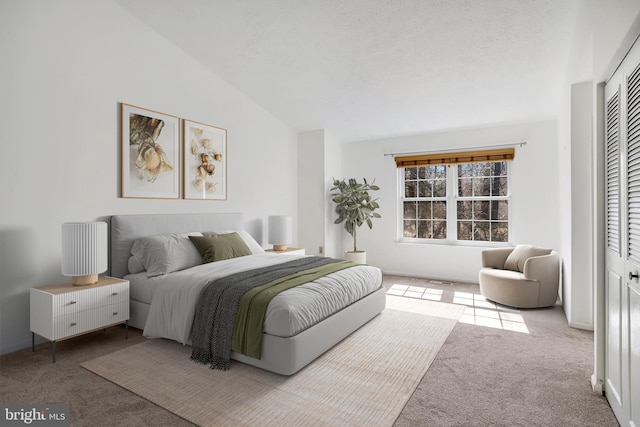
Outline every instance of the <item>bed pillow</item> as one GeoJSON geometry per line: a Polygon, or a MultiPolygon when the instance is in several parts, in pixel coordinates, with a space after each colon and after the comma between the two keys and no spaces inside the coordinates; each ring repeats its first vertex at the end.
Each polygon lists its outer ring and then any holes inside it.
{"type": "Polygon", "coordinates": [[[145,271],[145,267],[133,256],[131,256],[128,261],[128,269],[129,273],[134,274],[139,273],[145,271]]]}
{"type": "Polygon", "coordinates": [[[157,235],[144,237],[135,240],[131,250],[131,254],[144,268],[147,272],[147,277],[153,277],[189,268],[203,263],[203,259],[199,252],[189,240],[189,236],[193,235],[198,236],[203,236],[201,232],[190,232],[192,233],[170,234],[157,235]]]}
{"type": "Polygon", "coordinates": [[[551,249],[540,248],[529,245],[518,244],[507,258],[505,262],[504,268],[508,270],[523,272],[525,263],[528,258],[539,256],[547,255],[551,253],[551,249]]]}
{"type": "Polygon", "coordinates": [[[229,259],[253,254],[242,238],[237,232],[227,234],[213,234],[205,236],[188,236],[207,263],[229,259]]]}
{"type": "Polygon", "coordinates": [[[238,233],[242,239],[249,248],[252,254],[260,253],[264,253],[265,251],[263,247],[245,230],[220,230],[218,231],[213,231],[202,233],[206,236],[210,235],[225,234],[230,234],[234,232],[238,233]]]}

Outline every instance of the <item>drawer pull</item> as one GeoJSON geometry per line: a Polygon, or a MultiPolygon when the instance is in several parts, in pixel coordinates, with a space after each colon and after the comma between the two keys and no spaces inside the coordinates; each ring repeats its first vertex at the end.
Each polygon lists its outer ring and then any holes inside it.
{"type": "Polygon", "coordinates": [[[118,295],[118,292],[114,292],[113,291],[112,296],[114,296],[118,295]]]}
{"type": "Polygon", "coordinates": [[[73,300],[68,303],[70,304],[75,304],[78,302],[74,300],[73,300]]]}
{"type": "Polygon", "coordinates": [[[78,324],[75,322],[73,322],[69,325],[71,326],[75,326],[78,324]]]}
{"type": "Polygon", "coordinates": [[[113,314],[114,316],[118,314],[118,312],[113,312],[113,314]]]}

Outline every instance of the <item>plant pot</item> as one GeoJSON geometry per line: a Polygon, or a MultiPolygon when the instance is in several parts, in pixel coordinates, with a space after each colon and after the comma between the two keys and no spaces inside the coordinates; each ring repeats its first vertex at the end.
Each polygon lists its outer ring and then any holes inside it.
{"type": "Polygon", "coordinates": [[[351,251],[346,251],[345,254],[345,259],[349,261],[351,261],[357,264],[366,264],[366,251],[359,251],[355,252],[351,251]]]}

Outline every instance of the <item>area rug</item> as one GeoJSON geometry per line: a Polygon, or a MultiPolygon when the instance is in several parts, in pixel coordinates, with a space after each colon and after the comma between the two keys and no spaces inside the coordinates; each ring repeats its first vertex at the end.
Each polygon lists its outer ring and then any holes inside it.
{"type": "Polygon", "coordinates": [[[393,310],[389,308],[296,374],[285,377],[233,361],[229,371],[212,370],[189,359],[191,349],[172,341],[153,339],[83,363],[83,367],[195,424],[205,426],[297,426],[304,425],[337,426],[392,425],[425,373],[462,313],[464,307],[440,303],[438,316],[417,313],[415,300],[394,297],[393,310]],[[402,299],[412,306],[411,311],[402,311],[402,299]]]}

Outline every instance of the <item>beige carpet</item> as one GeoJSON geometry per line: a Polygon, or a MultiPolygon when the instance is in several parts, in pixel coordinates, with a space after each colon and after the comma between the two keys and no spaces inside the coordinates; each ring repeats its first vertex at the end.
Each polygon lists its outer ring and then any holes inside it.
{"type": "Polygon", "coordinates": [[[464,307],[439,302],[437,316],[418,314],[427,310],[434,303],[390,296],[389,308],[301,371],[288,378],[235,362],[227,372],[213,370],[189,360],[190,348],[171,341],[150,340],[83,363],[83,367],[198,425],[233,426],[307,425],[384,426],[393,424],[453,328],[464,307]]]}

